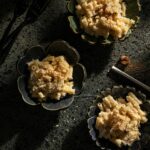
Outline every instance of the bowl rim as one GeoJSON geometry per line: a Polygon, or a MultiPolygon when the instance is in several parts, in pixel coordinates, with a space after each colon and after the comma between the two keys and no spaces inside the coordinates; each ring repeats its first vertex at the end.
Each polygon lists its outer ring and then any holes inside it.
{"type": "MultiPolygon", "coordinates": [[[[23,65],[23,70],[25,66],[26,68],[26,63],[24,62],[28,62],[26,59],[30,53],[31,48],[33,51],[37,48],[38,48],[42,51],[43,55],[41,59],[47,56],[50,53],[46,53],[46,50],[48,49],[44,49],[41,45],[35,45],[37,46],[32,46],[32,47],[28,49],[24,55],[25,56],[20,57],[20,58],[17,62],[16,66],[19,73],[19,78],[18,76],[17,82],[18,90],[22,97],[23,101],[30,105],[34,106],[39,105],[41,105],[44,109],[54,111],[64,109],[68,107],[73,103],[74,99],[74,95],[77,95],[77,93],[74,94],[69,96],[70,101],[65,105],[64,105],[59,108],[53,108],[49,109],[46,105],[45,106],[46,102],[41,102],[41,103],[37,101],[35,102],[31,96],[29,96],[29,92],[25,89],[26,84],[20,82],[26,82],[20,80],[25,80],[26,77],[27,79],[28,74],[26,72],[22,72],[20,69],[21,67],[19,66],[23,65]],[[25,96],[24,93],[26,93],[31,101],[34,101],[31,103],[27,101],[25,96]],[[24,92],[23,90],[22,88],[24,88],[24,92]],[[25,85],[20,85],[23,84],[25,85]],[[23,86],[25,87],[20,87],[23,86]]],[[[48,45],[51,46],[51,44],[55,44],[57,42],[61,42],[58,44],[65,44],[68,48],[69,49],[73,50],[74,53],[71,54],[73,54],[75,53],[77,58],[76,61],[76,62],[73,66],[73,68],[77,66],[81,69],[82,73],[81,73],[83,77],[81,81],[79,81],[81,85],[81,90],[83,89],[83,85],[85,81],[87,74],[86,69],[83,65],[79,63],[80,56],[77,50],[73,47],[67,42],[62,40],[58,40],[48,45]]],[[[62,98],[62,99],[56,102],[57,103],[62,103],[60,102],[66,98],[62,98]]],[[[73,72],[73,76],[75,74],[77,74],[77,72],[73,72]]],[[[71,65],[68,61],[67,62],[71,65]]],[[[27,68],[24,69],[27,70],[27,68]]],[[[48,101],[47,105],[49,103],[48,101]]],[[[67,98],[68,100],[68,97],[67,98]]]]}
{"type": "MultiPolygon", "coordinates": [[[[67,2],[68,18],[69,26],[73,33],[80,35],[82,40],[86,41],[87,42],[92,45],[95,44],[99,44],[97,43],[104,45],[108,45],[112,44],[116,41],[122,41],[129,37],[129,36],[132,32],[135,27],[136,29],[136,27],[140,20],[140,16],[141,8],[140,0],[135,0],[137,4],[138,11],[137,15],[135,15],[136,20],[135,18],[134,21],[135,19],[135,24],[129,29],[128,33],[121,38],[117,39],[115,39],[111,36],[108,37],[108,39],[103,37],[104,36],[97,36],[99,37],[93,36],[85,32],[83,28],[82,30],[79,24],[79,18],[76,13],[75,10],[75,5],[78,3],[77,0],[68,0],[67,2]],[[72,21],[73,19],[75,23],[77,28],[78,28],[78,31],[75,31],[72,26],[72,21]],[[74,6],[74,7],[72,6],[73,4],[74,6]]],[[[128,0],[124,0],[126,1],[128,0]]]]}
{"type": "MultiPolygon", "coordinates": [[[[101,142],[99,140],[100,138],[98,136],[98,132],[95,127],[95,123],[96,119],[97,116],[100,111],[97,106],[97,103],[101,101],[100,100],[102,101],[102,98],[108,95],[108,93],[109,93],[115,89],[120,89],[124,90],[128,89],[127,90],[124,94],[126,95],[128,93],[125,93],[130,91],[134,93],[143,103],[142,105],[144,105],[144,103],[147,103],[149,106],[150,108],[150,100],[147,99],[145,94],[135,88],[131,86],[125,85],[127,86],[119,85],[115,85],[111,88],[106,88],[106,89],[101,91],[99,95],[100,96],[97,96],[93,101],[93,103],[89,108],[87,122],[89,132],[91,139],[95,142],[97,146],[103,148],[101,149],[107,150],[108,148],[106,145],[102,146],[101,142]]],[[[111,149],[118,148],[120,148],[115,145],[115,144],[108,140],[103,138],[102,136],[103,141],[104,140],[106,140],[106,142],[113,146],[113,148],[109,148],[111,150],[111,149]]],[[[150,114],[150,110],[148,110],[146,111],[148,115],[150,114]]],[[[150,122],[150,119],[149,121],[142,125],[143,126],[149,122],[150,122]]],[[[124,146],[122,148],[126,147],[128,146],[124,146]]],[[[129,145],[128,147],[130,147],[129,145]]]]}

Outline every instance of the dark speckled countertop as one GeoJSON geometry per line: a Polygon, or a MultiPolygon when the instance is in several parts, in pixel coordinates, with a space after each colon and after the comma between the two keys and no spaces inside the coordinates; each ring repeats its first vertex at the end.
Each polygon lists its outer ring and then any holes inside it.
{"type": "MultiPolygon", "coordinates": [[[[121,42],[117,42],[113,45],[105,47],[101,46],[92,46],[88,45],[82,41],[75,35],[70,30],[67,25],[65,16],[66,12],[65,0],[50,0],[50,4],[45,11],[36,22],[25,27],[21,32],[15,42],[5,62],[0,68],[0,150],[96,150],[98,149],[90,138],[88,132],[86,120],[87,118],[87,112],[89,107],[92,103],[93,98],[83,98],[84,95],[96,95],[101,90],[116,84],[113,80],[108,77],[107,73],[111,66],[116,63],[119,57],[124,54],[136,59],[141,59],[150,54],[150,0],[141,0],[142,5],[141,20],[137,27],[129,38],[121,42]],[[81,61],[87,69],[88,75],[85,88],[80,97],[76,98],[72,105],[67,109],[57,112],[51,112],[44,110],[38,106],[39,107],[31,107],[23,102],[19,93],[18,92],[16,82],[18,75],[16,68],[16,62],[19,57],[21,57],[26,49],[34,45],[46,43],[57,39],[63,39],[67,41],[78,50],[81,56],[81,61]]],[[[0,0],[0,39],[11,18],[15,3],[16,0],[0,0]]],[[[22,20],[20,17],[15,24],[16,27],[22,20]]]]}

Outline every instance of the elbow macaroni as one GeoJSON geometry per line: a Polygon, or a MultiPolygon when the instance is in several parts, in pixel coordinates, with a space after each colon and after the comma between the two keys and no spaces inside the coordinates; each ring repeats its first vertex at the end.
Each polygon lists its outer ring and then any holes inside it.
{"type": "Polygon", "coordinates": [[[41,102],[46,100],[49,97],[51,99],[59,100],[67,94],[71,94],[71,95],[75,93],[75,89],[73,89],[73,83],[72,79],[73,73],[73,67],[70,65],[68,63],[65,59],[64,56],[56,56],[58,57],[53,56],[49,56],[47,57],[41,61],[37,60],[32,60],[32,61],[28,63],[28,68],[30,72],[29,83],[29,89],[31,94],[33,98],[37,98],[41,102]]]}
{"type": "Polygon", "coordinates": [[[104,36],[106,39],[110,34],[113,38],[117,39],[121,38],[125,35],[126,35],[129,30],[135,23],[135,21],[126,17],[126,6],[123,0],[78,0],[78,4],[76,7],[76,11],[78,18],[79,16],[80,24],[81,28],[87,33],[93,36],[104,36]]]}
{"type": "Polygon", "coordinates": [[[140,107],[140,105],[143,103],[131,92],[130,91],[126,97],[126,100],[122,98],[120,98],[116,100],[110,95],[107,95],[109,96],[103,98],[103,102],[98,104],[98,106],[101,111],[98,116],[96,120],[96,128],[99,132],[99,136],[108,139],[118,146],[120,147],[124,145],[129,145],[129,147],[132,143],[140,138],[140,132],[138,128],[140,127],[140,123],[144,123],[147,122],[146,113],[147,112],[142,111],[140,107]]]}

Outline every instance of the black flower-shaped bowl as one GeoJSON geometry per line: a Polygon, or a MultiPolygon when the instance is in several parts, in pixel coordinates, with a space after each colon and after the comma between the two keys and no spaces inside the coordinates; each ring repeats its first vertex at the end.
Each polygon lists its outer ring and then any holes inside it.
{"type": "Polygon", "coordinates": [[[75,94],[79,94],[81,92],[83,85],[83,83],[86,77],[86,70],[84,66],[82,64],[78,63],[80,58],[79,54],[76,49],[72,47],[65,41],[56,41],[51,44],[50,44],[46,50],[44,50],[41,46],[37,46],[33,47],[26,52],[25,56],[20,59],[19,60],[17,64],[17,70],[19,71],[20,75],[17,82],[19,91],[21,93],[23,101],[30,105],[34,106],[40,104],[44,109],[52,111],[63,109],[68,107],[72,104],[74,100],[74,96],[73,95],[69,96],[67,96],[58,101],[54,100],[48,99],[44,102],[41,103],[36,100],[37,99],[32,98],[29,92],[28,87],[28,83],[29,73],[27,65],[27,62],[32,61],[30,60],[37,59],[41,60],[44,58],[48,55],[57,56],[63,55],[66,59],[69,64],[73,66],[73,80],[74,84],[75,94]]]}
{"type": "Polygon", "coordinates": [[[87,121],[88,125],[89,133],[93,141],[95,141],[97,146],[104,150],[115,150],[119,149],[126,150],[128,149],[133,150],[137,149],[140,150],[145,150],[150,147],[150,100],[146,100],[146,96],[142,93],[140,91],[136,91],[135,88],[129,87],[124,87],[120,85],[121,86],[115,86],[111,89],[109,88],[104,91],[102,91],[98,97],[94,101],[93,106],[91,106],[89,111],[88,113],[88,117],[89,117],[87,121]],[[125,97],[128,93],[129,92],[133,92],[143,103],[141,106],[142,110],[146,111],[147,113],[148,122],[144,123],[146,124],[141,125],[140,131],[141,133],[140,140],[133,143],[132,146],[124,146],[121,148],[119,148],[114,144],[108,140],[101,138],[98,137],[99,134],[95,127],[96,119],[100,111],[97,105],[98,102],[102,102],[102,98],[108,95],[112,95],[115,98],[121,97],[125,97]]]}
{"type": "MultiPolygon", "coordinates": [[[[68,19],[70,27],[74,33],[80,35],[83,40],[91,44],[94,44],[99,43],[105,45],[113,43],[115,41],[113,37],[109,36],[108,38],[104,38],[103,36],[99,36],[99,37],[92,36],[84,32],[80,27],[80,25],[78,17],[76,13],[76,11],[75,7],[78,3],[78,0],[68,0],[67,7],[69,12],[68,19]]],[[[118,40],[123,40],[129,36],[132,32],[133,28],[136,27],[136,23],[138,23],[139,19],[139,13],[141,9],[141,7],[139,1],[140,0],[124,0],[127,6],[126,15],[128,17],[131,19],[135,20],[135,24],[128,32],[125,36],[118,40]]]]}

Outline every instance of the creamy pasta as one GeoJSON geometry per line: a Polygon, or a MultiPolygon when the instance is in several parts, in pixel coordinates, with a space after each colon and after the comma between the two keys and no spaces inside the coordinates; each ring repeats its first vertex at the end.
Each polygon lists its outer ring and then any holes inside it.
{"type": "Polygon", "coordinates": [[[76,7],[77,16],[79,17],[80,23],[81,28],[87,33],[93,36],[102,36],[106,38],[110,35],[114,38],[117,39],[121,38],[128,33],[129,29],[135,24],[135,21],[126,17],[126,6],[123,0],[78,0],[78,3],[76,7]]]}
{"type": "Polygon", "coordinates": [[[64,56],[56,56],[58,57],[52,56],[47,56],[46,58],[41,61],[37,60],[32,60],[32,61],[28,63],[28,68],[30,72],[29,85],[29,89],[31,94],[33,98],[36,98],[40,101],[44,101],[49,97],[50,99],[59,100],[63,97],[67,95],[67,94],[71,94],[71,95],[75,93],[75,89],[73,89],[73,80],[72,82],[73,76],[73,68],[66,60],[64,56]]]}
{"type": "Polygon", "coordinates": [[[139,129],[141,123],[143,123],[147,122],[146,113],[147,112],[142,111],[140,107],[140,105],[143,103],[131,92],[129,92],[125,99],[121,98],[118,98],[116,101],[111,95],[107,95],[109,96],[103,98],[103,102],[98,104],[99,109],[101,110],[96,120],[96,128],[99,132],[99,136],[108,139],[120,147],[124,145],[130,145],[135,141],[140,139],[140,134],[141,136],[139,129]]]}

